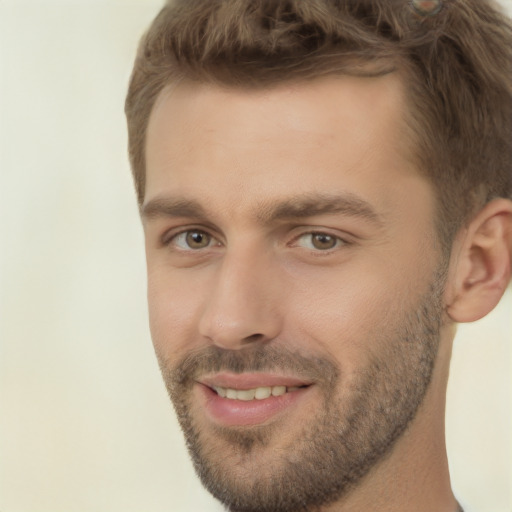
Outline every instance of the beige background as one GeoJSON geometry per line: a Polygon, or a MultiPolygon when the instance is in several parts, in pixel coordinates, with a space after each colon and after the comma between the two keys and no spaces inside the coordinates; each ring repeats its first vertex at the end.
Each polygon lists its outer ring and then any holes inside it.
{"type": "MultiPolygon", "coordinates": [[[[0,0],[0,226],[1,230],[0,419],[0,512],[191,512],[220,510],[196,481],[159,376],[147,328],[143,243],[125,150],[126,142],[123,112],[124,95],[138,38],[161,5],[160,0],[0,0]]],[[[511,512],[511,425],[512,299],[511,294],[488,319],[462,328],[456,340],[448,405],[448,438],[454,488],[468,509],[480,512],[511,512]]],[[[512,13],[512,0],[505,3],[512,13]]]]}

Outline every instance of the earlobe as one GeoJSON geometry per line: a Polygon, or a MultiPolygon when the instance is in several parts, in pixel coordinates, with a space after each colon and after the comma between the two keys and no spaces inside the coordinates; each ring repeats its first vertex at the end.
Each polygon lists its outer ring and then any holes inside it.
{"type": "Polygon", "coordinates": [[[475,217],[465,230],[465,235],[461,241],[457,261],[453,269],[451,293],[451,298],[447,305],[447,313],[454,322],[470,322],[478,320],[486,315],[498,304],[510,281],[512,261],[512,201],[505,199],[496,199],[487,204],[475,217]]]}

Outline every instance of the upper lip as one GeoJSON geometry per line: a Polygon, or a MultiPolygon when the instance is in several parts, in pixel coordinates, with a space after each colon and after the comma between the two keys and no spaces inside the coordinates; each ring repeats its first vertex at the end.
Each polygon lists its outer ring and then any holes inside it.
{"type": "Polygon", "coordinates": [[[276,386],[295,387],[307,386],[313,384],[310,381],[296,377],[290,376],[267,373],[246,373],[236,374],[235,373],[222,373],[214,374],[203,377],[196,381],[211,388],[218,387],[241,390],[252,389],[260,387],[272,387],[276,386]]]}

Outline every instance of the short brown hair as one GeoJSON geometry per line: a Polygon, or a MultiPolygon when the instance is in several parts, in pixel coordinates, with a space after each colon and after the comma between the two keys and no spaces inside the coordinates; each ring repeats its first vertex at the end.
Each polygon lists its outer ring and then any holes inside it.
{"type": "Polygon", "coordinates": [[[264,87],[291,80],[304,80],[330,74],[350,74],[374,76],[397,70],[403,74],[410,108],[407,121],[415,142],[413,150],[420,170],[429,176],[437,190],[441,239],[446,243],[476,208],[495,198],[512,196],[512,27],[509,20],[491,0],[445,0],[441,2],[422,2],[411,0],[175,0],[163,8],[141,41],[129,87],[126,103],[129,137],[129,151],[139,204],[143,203],[145,192],[145,143],[148,121],[157,96],[169,84],[184,79],[242,87],[264,87]],[[420,5],[441,5],[432,15],[421,15],[420,5]]]}

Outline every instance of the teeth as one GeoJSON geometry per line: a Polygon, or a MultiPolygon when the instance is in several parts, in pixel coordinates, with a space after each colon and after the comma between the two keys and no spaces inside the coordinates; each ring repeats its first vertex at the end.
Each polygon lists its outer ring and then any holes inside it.
{"type": "Polygon", "coordinates": [[[255,398],[258,400],[265,399],[270,397],[272,393],[272,391],[270,387],[260,387],[255,390],[255,398]]]}
{"type": "Polygon", "coordinates": [[[281,396],[288,392],[292,392],[301,388],[297,386],[291,387],[281,386],[261,387],[245,390],[239,390],[214,386],[213,388],[220,397],[229,399],[247,401],[268,399],[271,395],[276,397],[281,396]]]}
{"type": "Polygon", "coordinates": [[[238,395],[237,390],[231,389],[227,389],[226,392],[226,398],[231,399],[237,399],[238,395]]]}
{"type": "Polygon", "coordinates": [[[218,387],[214,387],[214,388],[218,395],[224,398],[226,397],[227,393],[225,388],[218,387]]]}
{"type": "Polygon", "coordinates": [[[275,396],[280,396],[285,394],[286,392],[286,387],[284,386],[274,386],[272,389],[272,395],[275,396]]]}
{"type": "Polygon", "coordinates": [[[248,390],[239,390],[236,392],[237,396],[235,397],[239,400],[248,401],[255,399],[255,395],[256,389],[252,389],[248,390]]]}

